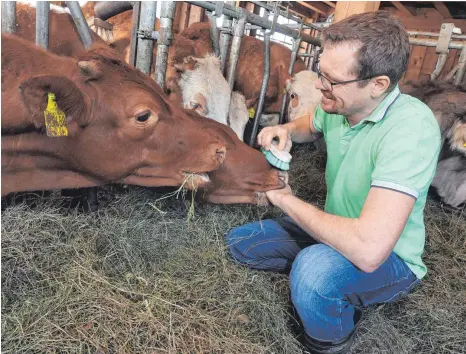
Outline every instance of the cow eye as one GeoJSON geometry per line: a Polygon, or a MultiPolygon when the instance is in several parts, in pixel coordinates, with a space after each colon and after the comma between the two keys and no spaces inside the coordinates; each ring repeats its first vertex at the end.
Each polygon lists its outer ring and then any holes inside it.
{"type": "Polygon", "coordinates": [[[192,109],[196,109],[200,107],[200,104],[199,104],[195,102],[190,102],[190,105],[192,109]]]}
{"type": "Polygon", "coordinates": [[[136,120],[139,122],[146,122],[149,118],[151,114],[150,112],[146,112],[141,114],[140,114],[136,116],[136,120]]]}
{"type": "Polygon", "coordinates": [[[293,99],[296,98],[296,94],[294,93],[293,92],[290,96],[292,100],[293,99]]]}

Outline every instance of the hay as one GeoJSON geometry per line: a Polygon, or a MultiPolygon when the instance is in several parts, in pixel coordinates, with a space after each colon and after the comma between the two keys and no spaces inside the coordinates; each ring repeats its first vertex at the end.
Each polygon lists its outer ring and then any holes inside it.
{"type": "MultiPolygon", "coordinates": [[[[281,215],[277,209],[248,206],[220,206],[195,203],[196,213],[187,221],[192,201],[173,197],[164,199],[162,194],[143,188],[130,188],[126,192],[109,186],[101,191],[99,212],[91,216],[73,212],[67,214],[57,207],[61,199],[56,193],[46,198],[36,199],[34,210],[24,204],[10,207],[2,213],[2,353],[300,353],[300,347],[287,326],[288,277],[282,275],[253,271],[235,264],[227,254],[223,236],[232,227],[254,220],[281,215]]],[[[428,244],[425,259],[430,273],[421,287],[399,303],[372,307],[367,313],[352,353],[463,353],[466,346],[464,319],[466,314],[465,254],[466,223],[464,214],[450,214],[443,212],[439,204],[430,200],[427,209],[428,244]]],[[[294,152],[290,182],[297,195],[323,206],[325,195],[323,171],[325,164],[325,154],[321,151],[313,152],[311,146],[298,146],[294,152]]]]}

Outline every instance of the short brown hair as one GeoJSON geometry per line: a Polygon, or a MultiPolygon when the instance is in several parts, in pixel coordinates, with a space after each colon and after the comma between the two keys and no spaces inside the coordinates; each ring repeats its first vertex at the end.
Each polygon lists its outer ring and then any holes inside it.
{"type": "Polygon", "coordinates": [[[354,15],[330,26],[323,33],[323,45],[325,49],[325,43],[334,44],[345,42],[359,42],[361,46],[359,49],[359,67],[355,68],[351,71],[360,78],[371,78],[376,76],[385,75],[389,77],[391,82],[388,91],[391,91],[400,80],[406,70],[408,65],[410,49],[408,35],[402,23],[389,12],[385,11],[379,11],[354,15]]]}

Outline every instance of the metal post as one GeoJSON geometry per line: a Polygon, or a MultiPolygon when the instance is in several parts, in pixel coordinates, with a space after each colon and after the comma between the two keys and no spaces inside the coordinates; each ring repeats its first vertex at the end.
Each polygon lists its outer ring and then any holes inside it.
{"type": "Polygon", "coordinates": [[[249,143],[249,146],[253,146],[256,140],[260,120],[260,116],[261,116],[269,79],[270,69],[270,42],[271,32],[265,30],[264,37],[264,71],[261,89],[258,103],[254,119],[253,127],[249,143]]]}
{"type": "MultiPolygon", "coordinates": [[[[225,77],[226,63],[226,59],[228,54],[228,50],[230,42],[230,38],[231,34],[229,31],[231,30],[232,24],[232,18],[228,16],[224,15],[224,17],[222,25],[222,33],[220,37],[220,48],[221,66],[221,70],[225,77]]],[[[234,3],[235,2],[230,1],[225,2],[228,4],[234,3]]],[[[218,17],[222,14],[217,13],[218,17]]]]}
{"type": "MultiPolygon", "coordinates": [[[[150,74],[152,64],[154,43],[152,39],[139,38],[138,39],[136,61],[136,66],[139,70],[148,75],[150,74]]],[[[148,31],[153,31],[155,26],[156,12],[156,1],[142,1],[140,11],[139,30],[148,31]]]]}
{"type": "Polygon", "coordinates": [[[132,26],[130,44],[130,49],[129,64],[133,66],[136,66],[136,60],[137,46],[138,40],[137,33],[139,25],[141,1],[135,1],[133,5],[132,22],[132,26]]]}
{"type": "Polygon", "coordinates": [[[436,53],[439,54],[438,61],[436,67],[434,71],[431,75],[431,80],[434,81],[439,77],[443,70],[445,66],[449,52],[449,45],[453,31],[455,27],[454,23],[444,23],[441,27],[438,43],[436,47],[436,53]]]}
{"type": "Polygon", "coordinates": [[[222,1],[217,1],[216,6],[217,4],[215,11],[213,11],[209,17],[210,27],[210,36],[212,43],[212,45],[215,56],[219,57],[220,55],[219,40],[219,31],[217,27],[217,23],[216,22],[218,13],[222,14],[224,2],[222,1]]]}
{"type": "Polygon", "coordinates": [[[155,72],[156,74],[155,80],[164,90],[165,84],[165,78],[167,66],[168,54],[169,47],[171,44],[173,38],[172,27],[173,20],[175,16],[176,2],[172,1],[164,1],[161,5],[160,28],[159,32],[160,34],[160,40],[158,43],[157,49],[156,68],[155,72]]]}
{"type": "Polygon", "coordinates": [[[16,31],[16,1],[2,1],[1,4],[2,15],[1,22],[1,29],[2,33],[15,33],[16,31]]]}
{"type": "Polygon", "coordinates": [[[86,20],[85,19],[81,8],[78,1],[65,1],[66,4],[70,12],[81,39],[86,49],[88,49],[92,44],[92,39],[90,30],[86,20]]]}
{"type": "MultiPolygon", "coordinates": [[[[291,57],[290,64],[288,72],[291,76],[292,75],[294,66],[300,46],[301,40],[299,37],[298,39],[294,40],[292,49],[291,53],[291,57]]],[[[282,105],[280,113],[279,122],[279,124],[283,124],[284,122],[286,107],[287,95],[286,88],[282,99],[282,105]]]]}
{"type": "Polygon", "coordinates": [[[44,49],[48,49],[49,43],[49,17],[50,3],[47,1],[37,1],[36,6],[36,44],[44,49]]]}
{"type": "Polygon", "coordinates": [[[229,65],[227,79],[231,91],[233,91],[234,83],[236,75],[237,63],[239,58],[241,45],[241,41],[244,34],[246,23],[245,16],[241,16],[234,27],[233,39],[231,47],[231,51],[229,61],[229,65]]]}
{"type": "Polygon", "coordinates": [[[458,70],[455,77],[454,82],[455,85],[460,85],[462,82],[465,76],[466,68],[466,44],[461,51],[461,52],[458,63],[458,70]]]}

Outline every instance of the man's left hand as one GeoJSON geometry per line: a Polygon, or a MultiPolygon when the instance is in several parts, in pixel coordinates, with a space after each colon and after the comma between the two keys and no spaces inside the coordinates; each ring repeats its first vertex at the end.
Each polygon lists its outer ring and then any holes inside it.
{"type": "Polygon", "coordinates": [[[289,185],[287,183],[284,188],[280,189],[273,190],[265,192],[266,195],[269,201],[274,205],[278,205],[283,197],[287,195],[293,195],[293,193],[289,185]]]}

